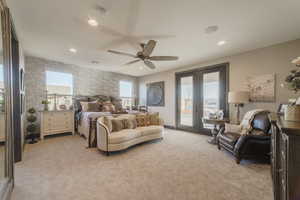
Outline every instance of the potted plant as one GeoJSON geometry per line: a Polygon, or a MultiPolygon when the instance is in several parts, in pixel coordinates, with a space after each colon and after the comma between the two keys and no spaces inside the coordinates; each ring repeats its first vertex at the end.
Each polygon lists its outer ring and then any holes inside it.
{"type": "Polygon", "coordinates": [[[28,112],[27,120],[28,124],[26,128],[27,132],[28,138],[31,139],[30,144],[33,144],[37,142],[35,136],[35,134],[37,127],[35,123],[37,119],[36,114],[36,110],[33,108],[29,108],[27,112],[28,112]]]}
{"type": "Polygon", "coordinates": [[[44,100],[41,102],[44,106],[44,111],[48,111],[49,109],[48,104],[49,104],[51,103],[47,100],[44,100]]]}
{"type": "MultiPolygon", "coordinates": [[[[290,75],[287,76],[285,81],[288,89],[294,91],[296,94],[300,89],[300,71],[299,69],[295,69],[290,72],[290,75]]],[[[300,105],[296,105],[296,102],[295,102],[291,104],[287,106],[287,107],[285,110],[285,114],[284,116],[286,121],[300,121],[300,105]]],[[[300,67],[300,57],[297,58],[292,61],[293,65],[294,64],[298,67],[300,67]]]]}

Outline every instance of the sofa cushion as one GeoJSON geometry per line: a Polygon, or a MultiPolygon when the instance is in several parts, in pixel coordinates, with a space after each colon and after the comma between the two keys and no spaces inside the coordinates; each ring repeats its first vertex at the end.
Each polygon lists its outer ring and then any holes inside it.
{"type": "Polygon", "coordinates": [[[142,135],[142,136],[154,134],[163,132],[163,128],[162,126],[152,125],[151,126],[143,127],[138,127],[136,130],[140,131],[142,135]]]}
{"type": "Polygon", "coordinates": [[[124,142],[129,141],[133,139],[141,136],[141,132],[136,130],[137,129],[124,129],[122,130],[117,132],[113,132],[113,133],[109,135],[108,140],[110,144],[118,144],[124,142]]]}

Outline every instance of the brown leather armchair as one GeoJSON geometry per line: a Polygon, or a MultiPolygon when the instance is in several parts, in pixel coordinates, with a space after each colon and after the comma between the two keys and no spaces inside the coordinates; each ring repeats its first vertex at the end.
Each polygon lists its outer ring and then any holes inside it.
{"type": "Polygon", "coordinates": [[[251,125],[254,131],[262,131],[265,135],[241,135],[238,133],[229,132],[225,132],[225,127],[221,128],[218,134],[217,139],[218,150],[224,149],[230,152],[235,156],[238,165],[242,159],[249,158],[268,158],[269,160],[271,140],[271,135],[270,131],[271,123],[269,119],[269,112],[264,112],[256,115],[253,120],[251,125]]]}

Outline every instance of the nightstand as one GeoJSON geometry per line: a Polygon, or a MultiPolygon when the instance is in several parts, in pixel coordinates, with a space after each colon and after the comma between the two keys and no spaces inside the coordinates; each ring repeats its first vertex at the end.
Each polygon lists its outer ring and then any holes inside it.
{"type": "Polygon", "coordinates": [[[72,110],[64,110],[62,111],[41,111],[41,132],[40,137],[42,141],[44,138],[44,136],[58,134],[62,133],[71,132],[74,136],[74,111],[72,110]]]}

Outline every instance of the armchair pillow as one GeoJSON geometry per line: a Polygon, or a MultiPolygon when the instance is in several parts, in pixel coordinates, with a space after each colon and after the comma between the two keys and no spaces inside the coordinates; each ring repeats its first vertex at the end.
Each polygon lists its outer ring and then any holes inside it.
{"type": "Polygon", "coordinates": [[[228,132],[237,133],[241,133],[242,129],[243,128],[239,125],[233,124],[225,123],[225,132],[227,133],[228,132]]]}

